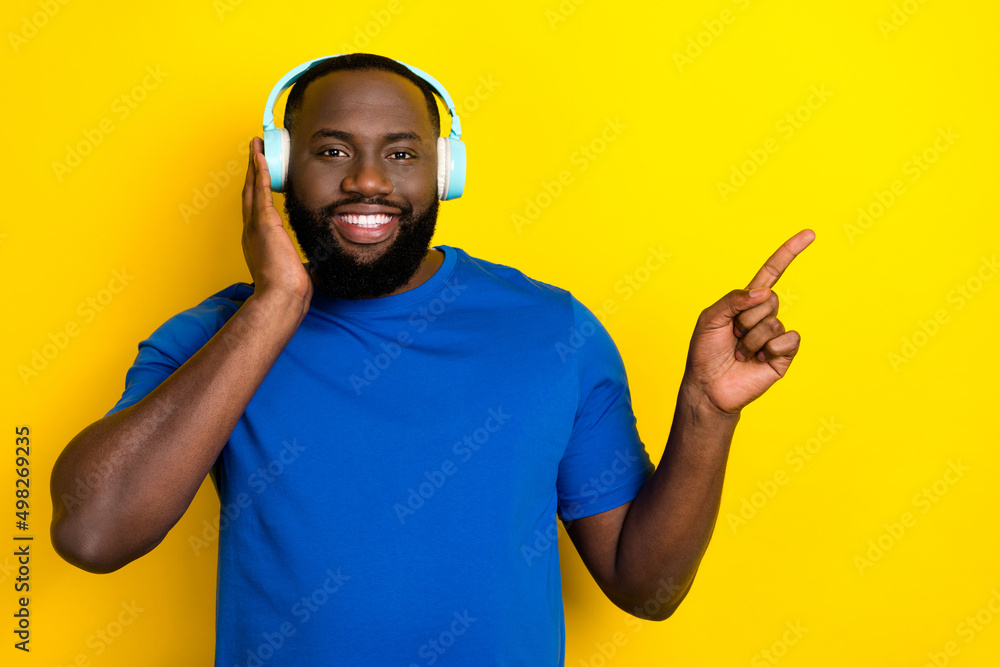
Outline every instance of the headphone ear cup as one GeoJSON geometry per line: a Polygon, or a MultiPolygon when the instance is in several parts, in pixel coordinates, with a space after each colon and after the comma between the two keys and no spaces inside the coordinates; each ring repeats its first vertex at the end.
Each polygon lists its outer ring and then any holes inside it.
{"type": "Polygon", "coordinates": [[[438,158],[437,169],[437,193],[438,199],[445,200],[448,189],[450,172],[450,143],[444,136],[439,136],[437,142],[437,154],[438,158]]]}
{"type": "Polygon", "coordinates": [[[466,171],[466,147],[460,138],[438,136],[438,164],[437,168],[438,184],[438,198],[442,200],[448,200],[460,197],[463,193],[466,171]]]}
{"type": "Polygon", "coordinates": [[[447,169],[448,175],[446,186],[442,199],[449,200],[461,197],[463,193],[466,175],[466,148],[464,143],[460,138],[449,137],[447,141],[449,146],[448,151],[449,164],[447,169]]]}
{"type": "Polygon", "coordinates": [[[264,153],[271,180],[271,191],[282,192],[287,181],[287,172],[290,154],[290,138],[286,129],[280,128],[264,131],[264,153]]]}

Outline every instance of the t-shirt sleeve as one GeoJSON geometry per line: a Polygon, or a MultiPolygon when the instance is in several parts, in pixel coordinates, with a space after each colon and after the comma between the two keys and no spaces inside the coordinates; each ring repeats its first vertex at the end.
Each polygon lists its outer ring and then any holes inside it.
{"type": "Polygon", "coordinates": [[[196,306],[171,317],[146,339],[139,343],[137,356],[126,375],[124,392],[119,400],[105,416],[109,415],[135,404],[143,399],[208,342],[254,291],[246,283],[238,283],[219,292],[196,306]]]}
{"type": "Polygon", "coordinates": [[[573,297],[574,321],[571,340],[562,353],[568,356],[566,364],[575,363],[579,389],[578,407],[569,443],[559,467],[557,483],[559,517],[566,521],[597,514],[620,506],[632,500],[653,473],[654,467],[638,434],[625,369],[619,352],[607,331],[592,313],[573,297]]]}

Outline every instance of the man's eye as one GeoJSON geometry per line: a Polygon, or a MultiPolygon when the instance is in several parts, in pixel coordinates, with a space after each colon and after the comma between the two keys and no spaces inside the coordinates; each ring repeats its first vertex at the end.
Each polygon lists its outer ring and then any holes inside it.
{"type": "MultiPolygon", "coordinates": [[[[330,149],[324,149],[321,153],[322,155],[326,155],[334,151],[342,154],[344,152],[340,149],[332,148],[330,149]]],[[[330,157],[335,157],[337,156],[330,155],[330,157]]]]}
{"type": "Polygon", "coordinates": [[[407,151],[396,151],[389,154],[393,157],[403,156],[404,157],[399,159],[413,158],[413,155],[407,151]]]}

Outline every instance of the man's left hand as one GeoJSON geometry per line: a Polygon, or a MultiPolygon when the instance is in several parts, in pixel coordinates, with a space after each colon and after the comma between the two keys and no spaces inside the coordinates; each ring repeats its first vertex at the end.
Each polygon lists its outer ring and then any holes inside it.
{"type": "Polygon", "coordinates": [[[738,415],[743,408],[762,394],[776,381],[784,376],[799,348],[800,336],[796,331],[785,331],[784,325],[777,319],[778,297],[771,289],[794,258],[815,239],[815,232],[805,228],[785,242],[767,261],[750,282],[746,289],[732,291],[701,313],[691,340],[683,382],[706,398],[715,409],[730,415],[738,415]]]}

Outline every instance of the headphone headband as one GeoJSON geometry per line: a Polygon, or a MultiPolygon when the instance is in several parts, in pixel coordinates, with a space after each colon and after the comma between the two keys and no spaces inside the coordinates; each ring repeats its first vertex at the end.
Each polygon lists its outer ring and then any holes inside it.
{"type": "MultiPolygon", "coordinates": [[[[289,88],[307,71],[320,62],[350,54],[336,54],[310,60],[296,67],[281,77],[272,90],[267,100],[263,117],[263,130],[269,130],[276,129],[273,112],[278,97],[289,88]]],[[[448,112],[452,119],[449,137],[461,139],[461,124],[454,103],[445,88],[433,77],[419,69],[396,60],[400,64],[404,66],[431,86],[439,95],[447,108],[448,112]]]]}
{"type": "MultiPolygon", "coordinates": [[[[461,125],[455,106],[449,94],[439,82],[427,73],[399,61],[395,61],[409,70],[415,75],[432,87],[444,102],[452,119],[449,137],[438,136],[437,192],[439,199],[445,200],[458,198],[463,194],[466,172],[466,148],[461,139],[461,125]]],[[[287,179],[291,140],[286,128],[276,129],[273,110],[279,96],[290,87],[307,71],[320,62],[349,54],[338,54],[310,60],[296,67],[281,77],[270,93],[264,110],[263,123],[264,154],[271,176],[271,186],[273,191],[283,191],[287,179]]]]}

